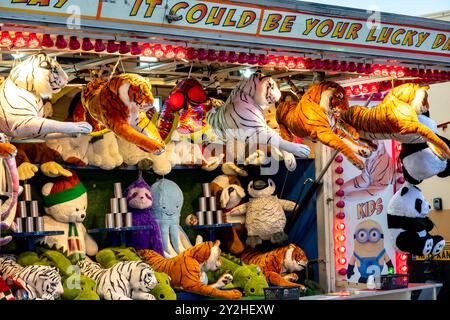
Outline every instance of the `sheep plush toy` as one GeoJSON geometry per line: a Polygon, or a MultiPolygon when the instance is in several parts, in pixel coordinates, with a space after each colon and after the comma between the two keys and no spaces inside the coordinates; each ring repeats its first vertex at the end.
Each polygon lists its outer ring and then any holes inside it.
{"type": "Polygon", "coordinates": [[[445,245],[445,241],[442,236],[436,235],[433,236],[428,233],[433,229],[434,225],[432,221],[427,217],[431,207],[423,195],[420,189],[410,183],[406,183],[391,199],[388,205],[387,212],[387,217],[388,227],[393,238],[396,248],[400,251],[413,254],[426,256],[430,254],[437,255],[441,253],[445,245]]]}

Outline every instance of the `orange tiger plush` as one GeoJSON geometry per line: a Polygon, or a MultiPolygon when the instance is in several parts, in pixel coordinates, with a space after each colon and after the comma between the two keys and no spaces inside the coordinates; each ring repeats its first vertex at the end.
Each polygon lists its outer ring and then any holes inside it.
{"type": "Polygon", "coordinates": [[[202,282],[203,277],[202,273],[208,271],[213,271],[218,269],[222,263],[220,257],[221,251],[219,247],[221,241],[211,242],[207,241],[199,244],[184,251],[174,258],[167,259],[154,251],[145,249],[137,251],[139,255],[158,272],[163,272],[169,275],[173,287],[182,289],[189,292],[210,296],[231,299],[238,299],[242,297],[241,291],[235,290],[220,290],[214,285],[208,285],[202,282]]]}
{"type": "Polygon", "coordinates": [[[446,143],[439,138],[432,130],[425,125],[419,122],[418,115],[428,111],[429,108],[427,91],[430,86],[422,86],[418,84],[406,83],[392,89],[390,93],[386,96],[380,104],[370,109],[357,105],[351,107],[340,114],[340,119],[346,126],[350,126],[356,129],[361,139],[395,139],[402,143],[421,143],[425,140],[443,153],[446,157],[450,159],[450,150],[446,143]]]}
{"type": "Polygon", "coordinates": [[[148,152],[159,152],[163,151],[165,146],[154,124],[147,118],[146,113],[153,106],[154,98],[151,92],[151,86],[143,77],[133,74],[121,74],[112,77],[109,81],[98,78],[88,83],[82,94],[82,102],[84,107],[93,118],[125,140],[138,146],[148,152]]]}
{"type": "Polygon", "coordinates": [[[287,246],[281,247],[266,253],[262,253],[255,251],[252,249],[243,252],[241,258],[245,264],[254,264],[259,266],[270,284],[280,286],[299,286],[303,288],[305,287],[301,284],[290,282],[297,280],[298,276],[294,273],[302,270],[306,267],[308,260],[303,250],[299,247],[292,243],[287,246]]]}
{"type": "MultiPolygon", "coordinates": [[[[358,154],[364,157],[369,157],[373,150],[371,147],[361,144],[350,139],[343,139],[344,135],[342,131],[333,128],[340,113],[348,109],[349,105],[345,94],[345,90],[339,84],[329,81],[324,81],[317,84],[313,84],[305,93],[302,97],[299,103],[293,102],[283,102],[277,106],[277,121],[280,127],[280,133],[283,139],[292,141],[294,136],[301,138],[309,137],[313,140],[319,140],[324,144],[341,152],[359,169],[364,169],[364,162],[355,155],[358,154]]],[[[346,132],[355,140],[359,139],[358,132],[349,126],[345,126],[346,132]]]]}

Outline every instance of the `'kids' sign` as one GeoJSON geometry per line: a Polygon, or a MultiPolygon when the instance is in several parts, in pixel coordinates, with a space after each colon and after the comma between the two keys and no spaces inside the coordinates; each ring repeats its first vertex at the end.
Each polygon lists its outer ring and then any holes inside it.
{"type": "Polygon", "coordinates": [[[248,36],[261,43],[272,44],[275,38],[278,45],[283,45],[287,41],[291,45],[301,42],[330,45],[330,49],[337,47],[342,50],[347,47],[355,47],[432,55],[450,58],[450,28],[431,29],[417,25],[406,26],[386,23],[372,24],[362,19],[333,16],[326,16],[281,8],[271,8],[232,1],[207,0],[203,1],[154,0],[0,0],[0,10],[19,12],[40,12],[44,14],[66,16],[70,7],[79,6],[82,18],[98,20],[97,26],[101,26],[102,21],[121,24],[121,29],[155,32],[151,27],[163,27],[167,34],[180,34],[178,30],[193,30],[188,35],[202,37],[207,32],[248,36]]]}

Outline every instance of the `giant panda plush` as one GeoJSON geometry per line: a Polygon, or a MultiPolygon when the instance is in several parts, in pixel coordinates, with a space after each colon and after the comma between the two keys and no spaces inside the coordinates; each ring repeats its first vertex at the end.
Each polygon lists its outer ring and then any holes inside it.
{"type": "MultiPolygon", "coordinates": [[[[403,173],[405,180],[414,185],[420,184],[423,180],[436,175],[439,177],[446,177],[450,175],[450,162],[446,159],[441,159],[431,150],[426,142],[422,143],[412,144],[402,144],[402,148],[399,157],[403,164],[403,173]]],[[[430,128],[433,132],[437,133],[437,124],[433,120],[429,118],[429,113],[427,112],[418,116],[420,122],[430,128]]],[[[438,135],[439,138],[446,142],[446,144],[450,146],[450,140],[438,135]]]]}
{"type": "Polygon", "coordinates": [[[427,216],[431,208],[420,189],[414,185],[406,182],[404,186],[396,192],[389,202],[387,210],[387,222],[389,230],[393,238],[396,249],[402,252],[409,253],[416,255],[437,255],[441,253],[445,245],[445,241],[442,236],[437,235],[433,236],[428,233],[434,228],[433,222],[427,216]]]}

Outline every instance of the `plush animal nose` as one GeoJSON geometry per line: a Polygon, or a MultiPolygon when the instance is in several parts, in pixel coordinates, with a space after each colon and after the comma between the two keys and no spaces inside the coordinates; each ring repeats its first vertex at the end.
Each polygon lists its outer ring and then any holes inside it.
{"type": "Polygon", "coordinates": [[[144,199],[143,195],[142,197],[141,195],[140,199],[144,199]]]}
{"type": "Polygon", "coordinates": [[[85,214],[81,214],[80,216],[83,220],[85,218],[85,214]]]}

